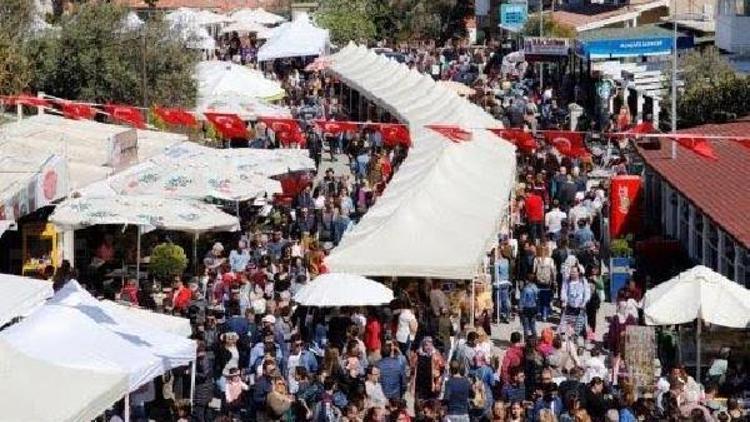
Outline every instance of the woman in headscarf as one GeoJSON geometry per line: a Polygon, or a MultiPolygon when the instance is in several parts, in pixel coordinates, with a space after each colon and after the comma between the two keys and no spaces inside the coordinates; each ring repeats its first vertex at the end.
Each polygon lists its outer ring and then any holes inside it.
{"type": "Polygon", "coordinates": [[[444,366],[444,361],[439,351],[435,348],[431,337],[427,336],[423,338],[417,353],[416,372],[415,379],[416,381],[415,392],[417,400],[431,400],[436,398],[440,392],[441,384],[441,376],[444,366]]]}
{"type": "Polygon", "coordinates": [[[627,326],[637,324],[637,307],[635,317],[633,314],[633,305],[624,300],[620,300],[617,304],[616,314],[611,321],[607,338],[608,345],[612,358],[612,382],[616,384],[617,382],[621,358],[622,338],[627,326]]]}

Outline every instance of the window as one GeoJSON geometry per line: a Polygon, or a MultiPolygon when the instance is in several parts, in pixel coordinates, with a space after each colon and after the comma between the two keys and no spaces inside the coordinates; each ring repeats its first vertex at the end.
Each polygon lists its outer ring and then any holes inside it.
{"type": "Polygon", "coordinates": [[[719,233],[715,225],[711,222],[708,226],[708,236],[706,244],[705,262],[707,267],[717,270],[718,266],[718,246],[719,238],[718,240],[719,233]]]}
{"type": "Polygon", "coordinates": [[[677,237],[677,229],[679,222],[678,218],[679,214],[678,205],[678,194],[674,190],[670,189],[668,198],[668,209],[669,215],[667,221],[667,235],[673,237],[677,237]]]}
{"type": "Polygon", "coordinates": [[[703,262],[703,237],[704,219],[703,215],[700,211],[696,210],[695,213],[693,229],[693,237],[694,235],[693,247],[691,253],[691,257],[698,262],[703,262]]]}
{"type": "Polygon", "coordinates": [[[744,249],[740,249],[740,256],[738,268],[737,281],[741,283],[746,287],[750,288],[750,250],[744,249]]]}
{"type": "Polygon", "coordinates": [[[735,278],[735,243],[733,239],[727,235],[723,234],[724,245],[723,245],[722,268],[722,274],[728,278],[734,280],[735,278]]]}
{"type": "Polygon", "coordinates": [[[689,232],[690,228],[689,221],[690,209],[690,205],[687,200],[682,200],[679,214],[680,214],[679,229],[679,239],[683,244],[683,245],[687,246],[689,241],[689,232]]]}

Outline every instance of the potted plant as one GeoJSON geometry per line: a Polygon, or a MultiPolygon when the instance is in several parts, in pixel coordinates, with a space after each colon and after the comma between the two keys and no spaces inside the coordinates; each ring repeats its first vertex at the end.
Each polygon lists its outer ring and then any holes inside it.
{"type": "Polygon", "coordinates": [[[155,247],[151,255],[149,269],[152,274],[158,279],[164,281],[169,281],[175,276],[182,275],[188,264],[188,259],[183,248],[172,243],[162,243],[155,247]]]}
{"type": "Polygon", "coordinates": [[[617,296],[617,292],[627,284],[632,274],[632,258],[633,250],[631,246],[632,236],[629,235],[624,238],[619,238],[611,240],[609,247],[610,254],[609,271],[609,288],[610,300],[614,302],[617,296]]]}

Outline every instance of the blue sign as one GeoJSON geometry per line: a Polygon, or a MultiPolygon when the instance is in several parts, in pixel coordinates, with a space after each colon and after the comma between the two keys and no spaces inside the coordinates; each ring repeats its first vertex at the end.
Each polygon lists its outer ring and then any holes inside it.
{"type": "Polygon", "coordinates": [[[655,55],[664,55],[671,54],[673,42],[671,37],[653,37],[649,38],[620,39],[608,40],[594,40],[578,41],[576,47],[576,51],[579,55],[591,58],[608,58],[631,57],[655,55]]]}
{"type": "Polygon", "coordinates": [[[528,18],[527,9],[527,3],[506,3],[501,5],[500,14],[500,26],[507,30],[518,31],[522,29],[528,18]]]}
{"type": "Polygon", "coordinates": [[[631,259],[628,257],[616,257],[610,259],[610,302],[615,303],[618,292],[624,287],[630,279],[631,275],[630,267],[631,263],[631,259]]]}

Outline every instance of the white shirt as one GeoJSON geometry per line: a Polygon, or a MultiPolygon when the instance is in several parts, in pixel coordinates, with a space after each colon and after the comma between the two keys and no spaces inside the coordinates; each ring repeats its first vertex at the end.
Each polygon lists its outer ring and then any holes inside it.
{"type": "Polygon", "coordinates": [[[570,223],[569,227],[576,229],[578,220],[585,218],[589,218],[590,214],[587,208],[583,204],[579,204],[570,209],[569,216],[570,223]]]}
{"type": "Polygon", "coordinates": [[[558,208],[554,208],[545,214],[545,224],[549,233],[559,233],[562,227],[562,221],[567,218],[567,214],[558,208]]]}
{"type": "Polygon", "coordinates": [[[367,399],[366,404],[366,408],[375,407],[380,407],[384,408],[388,403],[388,402],[382,390],[382,387],[380,383],[374,383],[369,380],[368,379],[365,383],[367,399]]]}
{"type": "Polygon", "coordinates": [[[399,314],[398,321],[398,325],[396,334],[396,338],[398,342],[403,343],[407,343],[411,338],[411,331],[410,326],[412,321],[417,322],[416,318],[414,314],[411,310],[407,309],[402,309],[399,314]]]}

